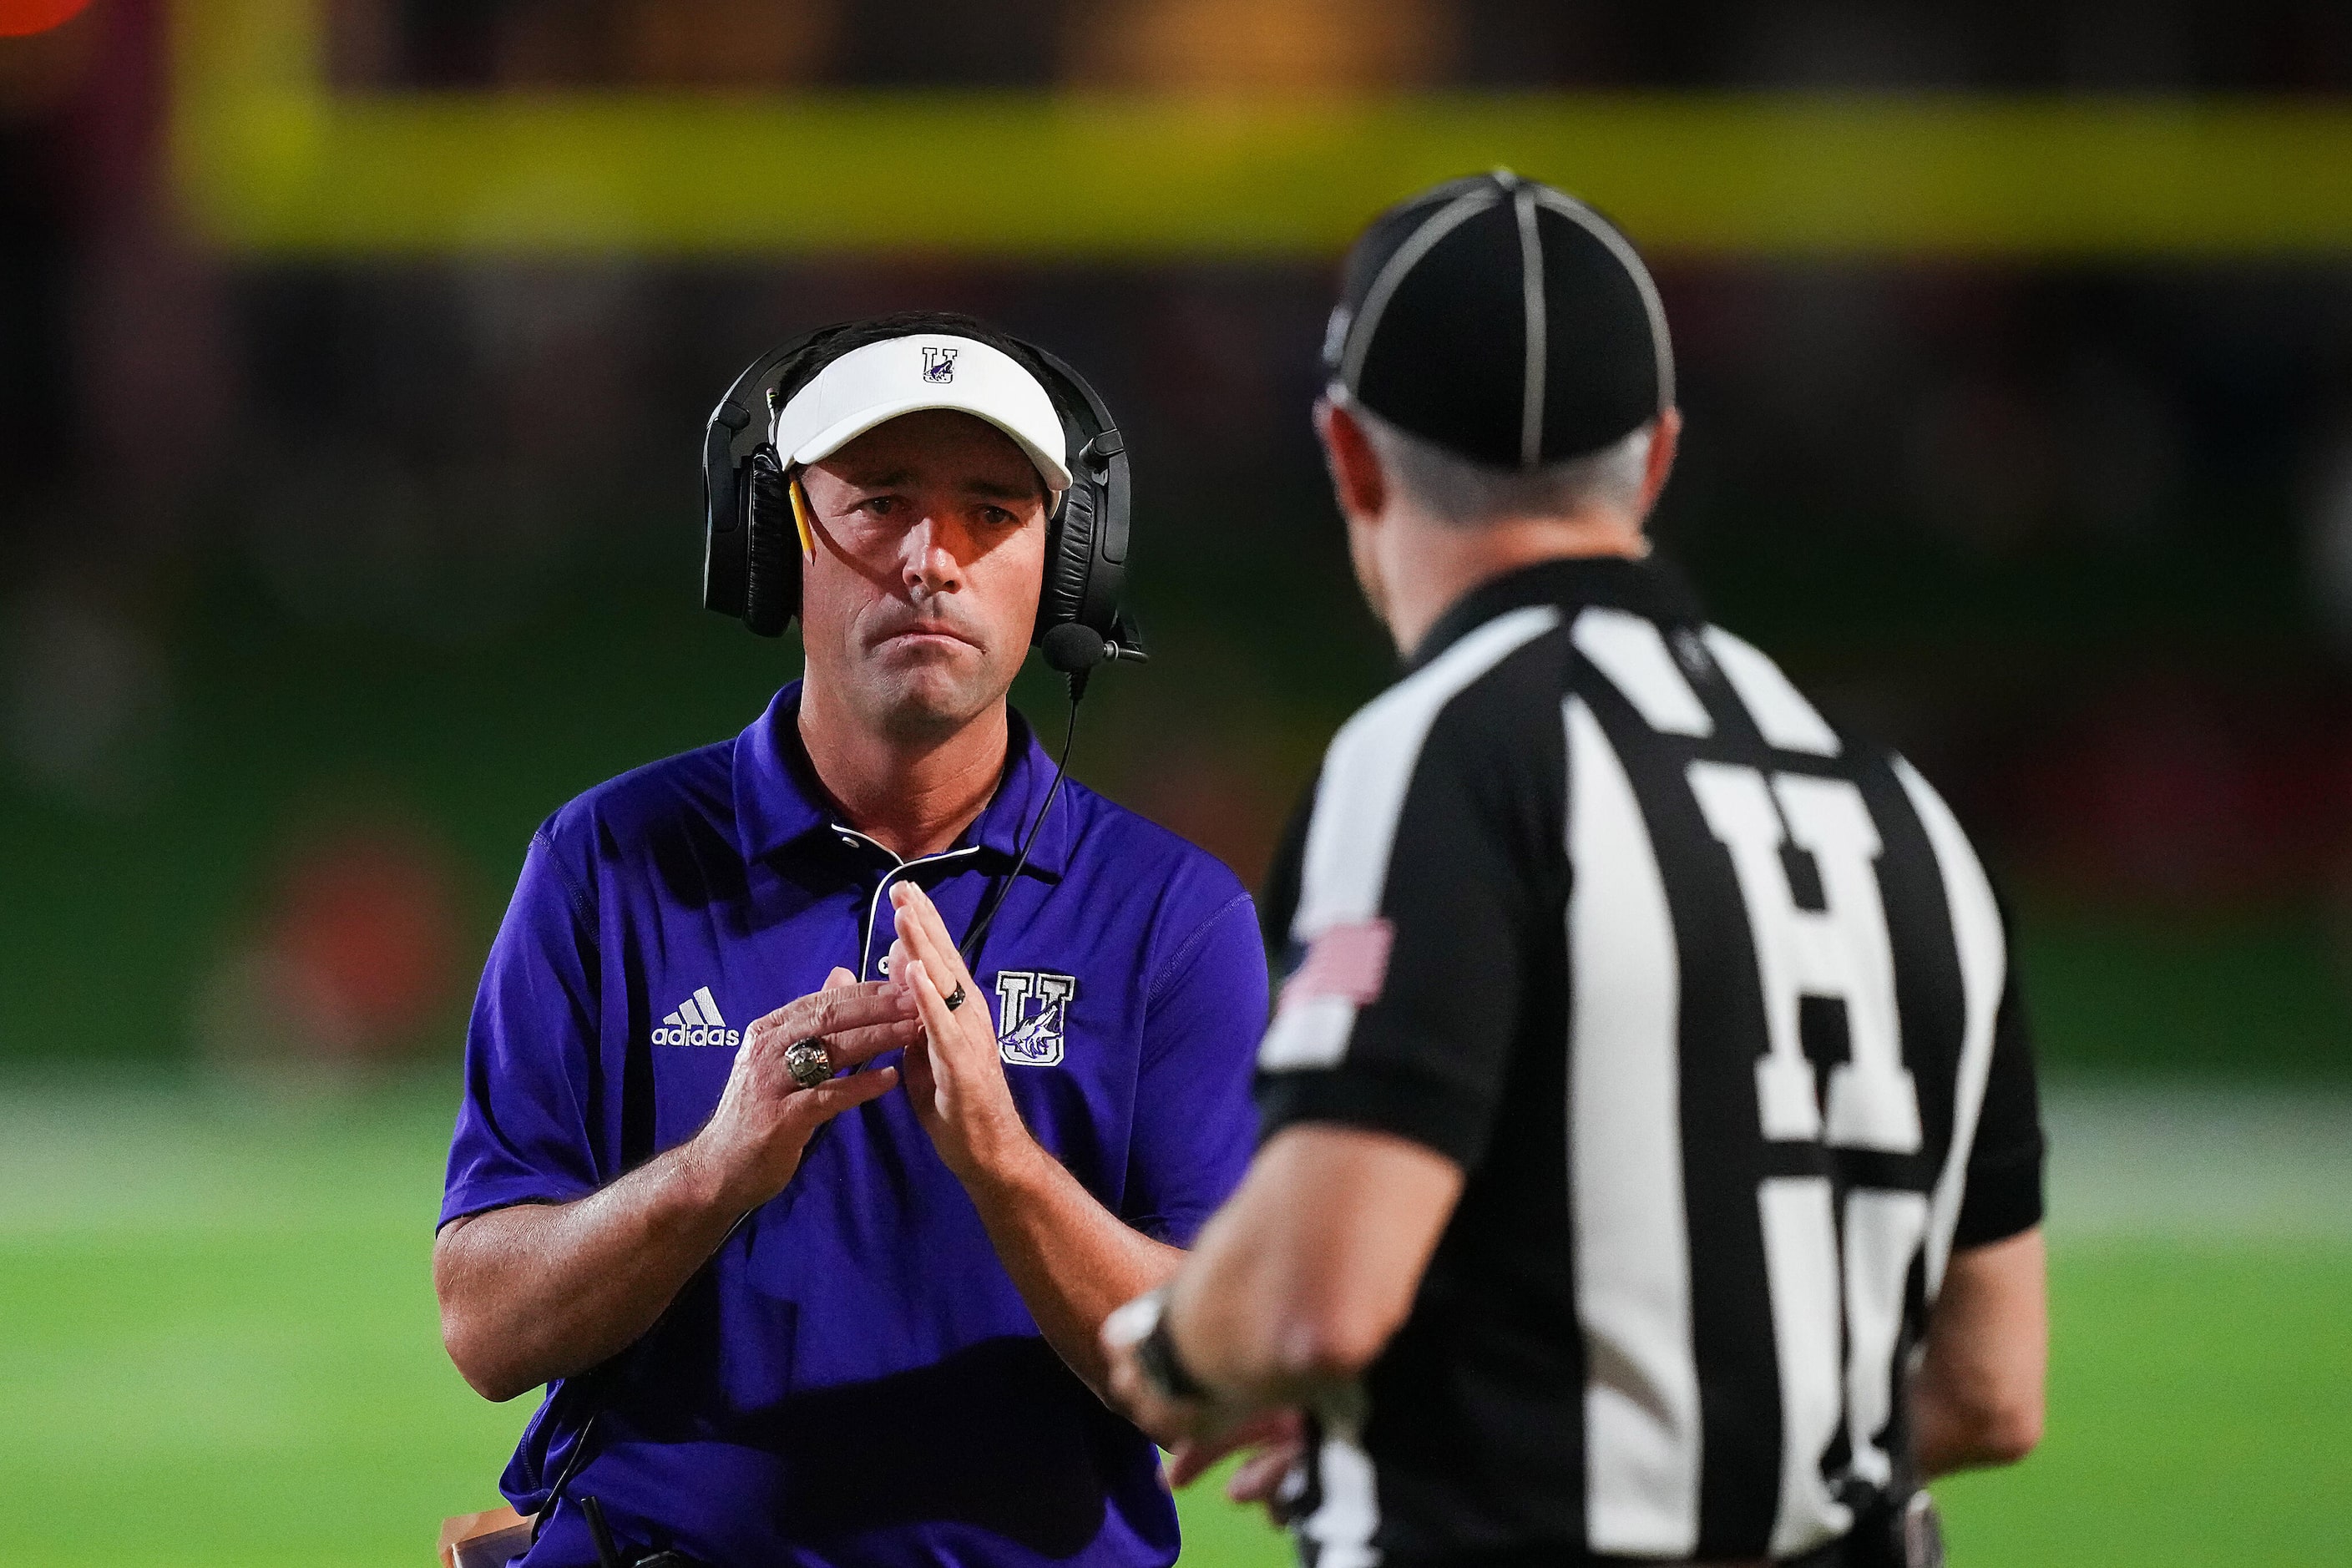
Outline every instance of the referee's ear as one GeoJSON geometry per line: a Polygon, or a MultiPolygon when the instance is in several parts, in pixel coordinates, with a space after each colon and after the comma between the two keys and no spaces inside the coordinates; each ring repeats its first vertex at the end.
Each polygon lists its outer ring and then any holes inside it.
{"type": "Polygon", "coordinates": [[[1318,399],[1314,413],[1316,427],[1325,452],[1338,503],[1349,521],[1360,524],[1376,521],[1388,508],[1389,482],[1374,448],[1359,420],[1346,408],[1327,396],[1318,399]]]}
{"type": "Polygon", "coordinates": [[[1646,461],[1639,519],[1644,523],[1652,513],[1669,479],[1677,452],[1683,420],[1677,406],[1668,406],[1657,416],[1646,461]]]}

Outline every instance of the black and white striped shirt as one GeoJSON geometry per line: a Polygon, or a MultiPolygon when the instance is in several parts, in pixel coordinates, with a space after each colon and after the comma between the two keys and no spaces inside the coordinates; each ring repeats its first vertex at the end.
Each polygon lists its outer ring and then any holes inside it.
{"type": "Polygon", "coordinates": [[[1265,1137],[1300,1121],[1352,1122],[1414,1138],[1458,1162],[1468,1180],[1404,1326],[1367,1375],[1365,1413],[1326,1423],[1300,1539],[1318,1568],[1532,1551],[1550,1562],[1794,1557],[1838,1539],[1874,1500],[1906,1485],[1902,1376],[1952,1251],[2020,1233],[2041,1219],[2041,1137],[2031,1058],[2010,973],[2003,919],[1978,860],[1944,802],[1901,757],[1833,729],[1762,652],[1703,619],[1675,575],[1655,563],[1551,561],[1484,585],[1438,623],[1402,679],[1339,731],[1265,903],[1288,977],[1259,1060],[1265,1137]]]}

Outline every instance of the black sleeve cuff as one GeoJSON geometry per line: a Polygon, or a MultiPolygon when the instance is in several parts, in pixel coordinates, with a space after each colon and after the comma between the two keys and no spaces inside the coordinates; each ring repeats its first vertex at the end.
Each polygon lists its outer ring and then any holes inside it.
{"type": "Polygon", "coordinates": [[[1301,1122],[1339,1123],[1387,1132],[1423,1144],[1469,1171],[1483,1155],[1490,1130],[1491,1110],[1454,1087],[1418,1074],[1375,1070],[1352,1063],[1344,1069],[1297,1070],[1259,1074],[1256,1084],[1261,1144],[1286,1126],[1301,1122]]]}
{"type": "Polygon", "coordinates": [[[1957,1249],[1985,1245],[2016,1236],[2040,1224],[2044,1216],[2043,1148],[2038,1138],[2031,1146],[1971,1162],[1951,1245],[1957,1249]]]}

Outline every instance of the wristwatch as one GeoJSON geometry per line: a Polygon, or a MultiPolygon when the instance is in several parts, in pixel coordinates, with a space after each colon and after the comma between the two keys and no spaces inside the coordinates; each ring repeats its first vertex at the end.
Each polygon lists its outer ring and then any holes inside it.
{"type": "Polygon", "coordinates": [[[1116,1311],[1111,1328],[1114,1337],[1132,1346],[1139,1372],[1154,1392],[1170,1400],[1202,1402],[1213,1399],[1213,1393],[1183,1363],[1176,1349],[1166,1316],[1169,1288],[1164,1286],[1123,1306],[1116,1311]]]}

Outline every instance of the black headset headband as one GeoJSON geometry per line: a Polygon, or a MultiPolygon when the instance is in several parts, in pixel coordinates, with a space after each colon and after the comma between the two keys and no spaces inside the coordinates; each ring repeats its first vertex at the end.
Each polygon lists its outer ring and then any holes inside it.
{"type": "MultiPolygon", "coordinates": [[[[856,347],[905,336],[973,335],[978,325],[950,319],[896,329],[896,322],[848,323],[805,333],[761,356],[738,376],[715,408],[706,427],[703,460],[706,506],[705,605],[765,636],[780,636],[798,607],[801,553],[782,465],[770,440],[775,412],[829,363],[856,347]]],[[[1008,349],[1044,384],[1062,422],[1072,481],[1049,521],[1045,578],[1033,642],[1040,642],[1058,626],[1079,625],[1108,643],[1132,648],[1138,640],[1120,606],[1130,531],[1130,473],[1123,441],[1100,395],[1064,361],[1034,345],[981,329],[979,335],[1008,349]]]]}

